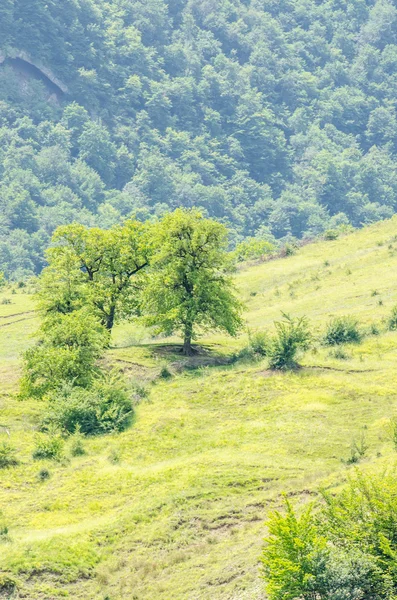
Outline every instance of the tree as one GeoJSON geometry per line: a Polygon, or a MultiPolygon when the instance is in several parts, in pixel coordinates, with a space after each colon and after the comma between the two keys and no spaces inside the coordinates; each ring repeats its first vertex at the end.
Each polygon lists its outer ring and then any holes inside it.
{"type": "Polygon", "coordinates": [[[177,209],[174,213],[167,215],[157,226],[154,236],[154,252],[151,263],[151,270],[143,295],[142,307],[146,314],[146,323],[156,326],[158,330],[169,334],[175,331],[181,331],[184,339],[183,353],[188,356],[193,353],[192,341],[198,334],[198,328],[223,330],[234,336],[241,326],[240,304],[234,295],[232,282],[228,274],[228,259],[226,251],[227,239],[227,230],[223,225],[212,220],[204,218],[198,210],[177,209]]]}
{"type": "Polygon", "coordinates": [[[104,326],[111,331],[117,318],[133,314],[137,309],[138,274],[148,266],[148,226],[134,220],[128,220],[122,225],[115,226],[108,231],[97,228],[87,228],[82,225],[75,224],[59,227],[54,234],[53,241],[56,245],[48,251],[49,265],[42,277],[42,296],[44,300],[44,307],[48,311],[56,310],[60,312],[71,311],[84,301],[90,304],[104,326]],[[54,271],[59,284],[48,274],[54,271]]]}

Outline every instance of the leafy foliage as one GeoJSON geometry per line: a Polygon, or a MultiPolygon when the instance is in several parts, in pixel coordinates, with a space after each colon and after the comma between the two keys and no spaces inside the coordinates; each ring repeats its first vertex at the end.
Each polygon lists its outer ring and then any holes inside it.
{"type": "Polygon", "coordinates": [[[268,352],[270,368],[278,370],[293,369],[298,366],[296,359],[299,351],[303,351],[308,349],[311,338],[307,317],[295,318],[285,314],[283,321],[275,322],[276,334],[273,338],[268,352]]]}
{"type": "Polygon", "coordinates": [[[388,326],[389,330],[393,330],[392,331],[397,329],[397,306],[394,306],[392,310],[388,322],[388,326]]]}
{"type": "Polygon", "coordinates": [[[64,385],[50,400],[43,424],[45,428],[57,428],[65,432],[72,433],[80,432],[86,435],[94,435],[123,430],[131,420],[133,412],[131,397],[124,383],[113,376],[103,376],[94,381],[89,390],[70,385],[64,385]]]}
{"type": "Polygon", "coordinates": [[[98,371],[97,366],[97,360],[102,356],[104,349],[108,342],[108,336],[106,330],[92,314],[84,308],[70,314],[58,315],[49,318],[44,321],[39,332],[39,342],[24,354],[24,371],[21,383],[21,395],[41,398],[62,386],[64,381],[83,388],[89,387],[98,371]]]}
{"type": "Polygon", "coordinates": [[[258,259],[271,254],[274,250],[275,246],[271,242],[257,238],[248,238],[236,246],[235,255],[238,262],[241,262],[247,260],[258,259]]]}
{"type": "Polygon", "coordinates": [[[61,436],[53,433],[49,435],[37,434],[35,441],[35,447],[32,455],[34,459],[39,460],[43,460],[48,459],[57,461],[61,459],[63,454],[64,442],[61,436]]]}
{"type": "Polygon", "coordinates": [[[56,245],[48,251],[49,266],[44,270],[41,279],[41,304],[46,313],[69,313],[83,306],[91,306],[103,325],[109,330],[113,328],[115,321],[123,315],[129,316],[137,310],[137,292],[139,285],[137,278],[141,272],[148,264],[149,245],[148,240],[148,227],[135,220],[128,220],[120,226],[114,226],[109,230],[90,228],[75,224],[60,227],[55,231],[52,242],[56,245]]]}
{"type": "Polygon", "coordinates": [[[328,323],[324,339],[325,343],[332,346],[348,343],[359,343],[362,338],[362,334],[360,331],[357,319],[350,316],[344,316],[340,317],[337,317],[333,319],[328,323]]]}
{"type": "Polygon", "coordinates": [[[256,331],[252,333],[249,331],[249,346],[255,354],[263,356],[267,356],[269,352],[271,345],[271,339],[266,331],[256,331]]]}
{"type": "Polygon", "coordinates": [[[397,499],[395,477],[391,475],[384,477],[367,477],[357,474],[342,492],[335,495],[323,493],[323,502],[316,513],[310,505],[298,516],[287,500],[285,515],[274,511],[268,522],[269,535],[266,540],[262,558],[263,572],[270,600],[295,599],[311,600],[315,598],[327,600],[362,600],[369,598],[376,600],[391,600],[397,591],[395,575],[395,560],[396,542],[394,530],[397,499]]]}
{"type": "Polygon", "coordinates": [[[6,468],[17,465],[19,461],[17,458],[15,449],[12,445],[7,442],[2,442],[0,445],[0,468],[6,468]]]}
{"type": "Polygon", "coordinates": [[[151,264],[151,270],[143,292],[142,306],[146,314],[146,322],[169,334],[181,329],[184,339],[184,354],[192,354],[192,341],[198,334],[197,327],[219,329],[235,336],[241,324],[240,304],[235,296],[231,280],[227,273],[228,269],[228,257],[226,252],[227,234],[226,228],[213,220],[203,218],[202,214],[196,210],[186,210],[178,209],[173,213],[165,216],[158,226],[153,243],[154,249],[151,264]]]}

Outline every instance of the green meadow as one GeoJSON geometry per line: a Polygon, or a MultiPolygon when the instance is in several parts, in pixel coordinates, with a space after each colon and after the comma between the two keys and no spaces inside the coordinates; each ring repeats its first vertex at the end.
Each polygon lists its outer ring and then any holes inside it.
{"type": "Polygon", "coordinates": [[[365,444],[365,453],[358,468],[381,470],[396,460],[388,425],[390,418],[397,414],[397,333],[387,330],[387,319],[397,301],[397,217],[334,240],[311,243],[298,249],[294,255],[240,267],[235,278],[245,309],[245,319],[249,330],[270,330],[283,311],[293,316],[308,316],[317,342],[300,360],[302,369],[287,373],[270,372],[266,359],[231,361],[231,357],[249,343],[245,332],[237,340],[214,334],[201,338],[199,354],[186,360],[177,352],[177,339],[152,339],[147,331],[131,323],[117,326],[105,361],[147,390],[136,403],[134,423],[124,433],[84,439],[85,455],[71,457],[70,440],[65,441],[64,457],[60,462],[32,460],[43,404],[19,400],[17,394],[22,352],[31,344],[38,321],[28,287],[0,292],[0,442],[6,441],[17,447],[19,465],[0,471],[0,598],[127,600],[265,600],[258,564],[268,511],[281,506],[284,491],[299,504],[314,498],[321,486],[339,486],[357,465],[348,465],[353,442],[365,444]],[[366,334],[361,344],[344,346],[339,354],[320,343],[327,321],[335,315],[355,315],[366,334]]]}

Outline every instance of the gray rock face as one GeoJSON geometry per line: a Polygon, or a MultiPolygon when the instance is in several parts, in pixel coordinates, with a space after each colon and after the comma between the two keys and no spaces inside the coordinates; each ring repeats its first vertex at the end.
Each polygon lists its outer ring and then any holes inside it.
{"type": "Polygon", "coordinates": [[[6,55],[5,53],[0,51],[0,64],[4,63],[6,59],[18,59],[29,65],[37,70],[64,94],[68,94],[68,87],[59,79],[54,75],[52,71],[43,65],[39,62],[32,59],[25,51],[20,51],[15,49],[8,51],[6,55]]]}

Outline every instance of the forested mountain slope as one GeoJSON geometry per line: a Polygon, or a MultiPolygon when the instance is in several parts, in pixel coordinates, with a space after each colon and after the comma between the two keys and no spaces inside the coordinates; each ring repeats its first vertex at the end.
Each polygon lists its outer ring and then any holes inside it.
{"type": "Polygon", "coordinates": [[[141,219],[177,206],[197,206],[231,226],[235,241],[244,236],[310,236],[349,220],[355,227],[393,215],[397,205],[397,170],[395,158],[397,147],[397,6],[392,0],[145,0],[2,0],[0,8],[0,118],[0,267],[11,277],[18,278],[41,269],[50,234],[57,225],[75,220],[88,224],[110,225],[135,211],[141,219]],[[60,82],[67,93],[54,94],[45,78],[17,68],[11,58],[23,56],[60,82]]]}

